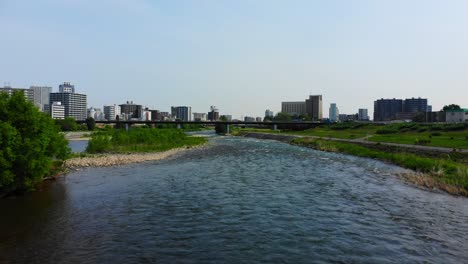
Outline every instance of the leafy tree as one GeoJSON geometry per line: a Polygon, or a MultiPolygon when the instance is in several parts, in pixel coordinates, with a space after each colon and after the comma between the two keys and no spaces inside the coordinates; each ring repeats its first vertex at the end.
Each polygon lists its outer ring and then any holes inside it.
{"type": "Polygon", "coordinates": [[[290,114],[281,112],[278,112],[276,116],[274,117],[274,121],[290,121],[292,120],[292,116],[290,114]]]}
{"type": "Polygon", "coordinates": [[[89,117],[85,120],[86,122],[87,129],[91,131],[95,129],[96,123],[94,119],[95,118],[89,117]]]}
{"type": "Polygon", "coordinates": [[[444,111],[451,110],[459,110],[462,108],[458,105],[454,104],[449,104],[451,105],[445,105],[442,110],[444,111]]]}
{"type": "Polygon", "coordinates": [[[49,116],[39,111],[32,103],[27,101],[22,92],[15,92],[10,96],[5,93],[0,93],[0,191],[5,192],[20,190],[28,190],[33,189],[35,184],[39,182],[46,176],[50,175],[55,167],[70,154],[68,143],[55,124],[53,119],[49,116]]]}
{"type": "Polygon", "coordinates": [[[55,122],[60,127],[62,131],[74,131],[78,130],[78,125],[76,121],[73,117],[65,117],[65,119],[56,119],[55,122]]]}

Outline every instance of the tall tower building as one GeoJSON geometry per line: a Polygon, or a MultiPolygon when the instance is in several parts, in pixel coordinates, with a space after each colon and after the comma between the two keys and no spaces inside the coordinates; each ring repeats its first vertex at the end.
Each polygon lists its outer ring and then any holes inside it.
{"type": "Polygon", "coordinates": [[[74,85],[72,85],[68,82],[64,82],[63,84],[59,85],[59,92],[62,93],[75,93],[75,89],[74,85]]]}
{"type": "Polygon", "coordinates": [[[40,110],[44,112],[48,110],[49,108],[50,93],[52,92],[52,87],[42,86],[31,86],[30,89],[33,90],[34,98],[34,103],[40,110]]]}
{"type": "Polygon", "coordinates": [[[173,118],[179,119],[182,121],[191,121],[192,119],[191,107],[185,106],[178,106],[174,107],[175,106],[171,107],[171,113],[173,118]]]}
{"type": "Polygon", "coordinates": [[[336,103],[332,103],[330,104],[329,113],[329,119],[331,122],[335,122],[338,121],[339,113],[339,111],[336,105],[336,103]]]}
{"type": "Polygon", "coordinates": [[[306,113],[314,120],[320,120],[323,118],[322,107],[322,95],[310,95],[308,100],[307,98],[306,103],[306,113]]]}
{"type": "Polygon", "coordinates": [[[369,119],[368,113],[368,109],[359,109],[358,112],[358,120],[363,121],[368,121],[369,119]]]}
{"type": "Polygon", "coordinates": [[[374,101],[374,121],[388,121],[395,120],[397,115],[397,113],[403,112],[403,100],[393,98],[395,99],[381,99],[374,101]]]}
{"type": "Polygon", "coordinates": [[[83,94],[79,94],[74,92],[74,86],[69,83],[65,83],[62,85],[60,85],[59,90],[63,92],[54,93],[50,93],[49,102],[51,105],[55,102],[60,102],[64,109],[65,117],[72,117],[79,121],[86,120],[87,116],[87,96],[83,94]],[[62,87],[64,85],[67,87],[62,87]]]}

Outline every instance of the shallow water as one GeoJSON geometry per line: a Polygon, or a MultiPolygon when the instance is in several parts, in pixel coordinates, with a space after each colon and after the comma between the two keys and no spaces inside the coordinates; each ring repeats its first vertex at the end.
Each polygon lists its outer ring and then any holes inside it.
{"type": "Polygon", "coordinates": [[[216,137],[211,139],[210,147],[191,151],[167,160],[109,168],[92,168],[74,172],[54,182],[44,185],[41,190],[25,196],[0,200],[0,209],[5,213],[0,220],[0,260],[15,263],[171,263],[175,262],[192,263],[300,263],[323,262],[406,263],[422,262],[437,263],[468,263],[468,199],[419,189],[404,183],[394,175],[403,169],[376,161],[338,154],[321,152],[277,142],[242,138],[216,137]]]}
{"type": "Polygon", "coordinates": [[[88,140],[70,140],[68,145],[71,149],[71,151],[76,153],[79,152],[83,152],[85,151],[88,144],[88,140]]]}

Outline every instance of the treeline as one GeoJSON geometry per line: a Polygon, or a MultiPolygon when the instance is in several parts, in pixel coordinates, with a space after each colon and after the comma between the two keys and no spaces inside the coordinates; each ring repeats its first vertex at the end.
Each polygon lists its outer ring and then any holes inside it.
{"type": "Polygon", "coordinates": [[[51,117],[41,112],[30,102],[26,100],[23,93],[19,92],[15,92],[10,96],[5,93],[0,93],[0,194],[8,193],[14,191],[23,191],[33,189],[36,183],[42,181],[44,177],[54,174],[60,169],[62,161],[67,158],[70,153],[67,141],[61,133],[59,128],[51,117]]]}

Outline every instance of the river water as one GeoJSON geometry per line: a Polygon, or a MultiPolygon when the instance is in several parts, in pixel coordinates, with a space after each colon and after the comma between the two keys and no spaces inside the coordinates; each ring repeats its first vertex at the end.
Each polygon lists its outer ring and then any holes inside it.
{"type": "Polygon", "coordinates": [[[107,168],[89,168],[74,172],[53,182],[45,184],[37,191],[21,197],[14,197],[0,200],[0,262],[13,263],[320,263],[336,262],[343,263],[468,263],[468,199],[420,189],[404,183],[395,175],[403,169],[372,160],[331,153],[326,153],[277,142],[243,138],[213,137],[207,148],[192,150],[167,160],[107,168]]]}

